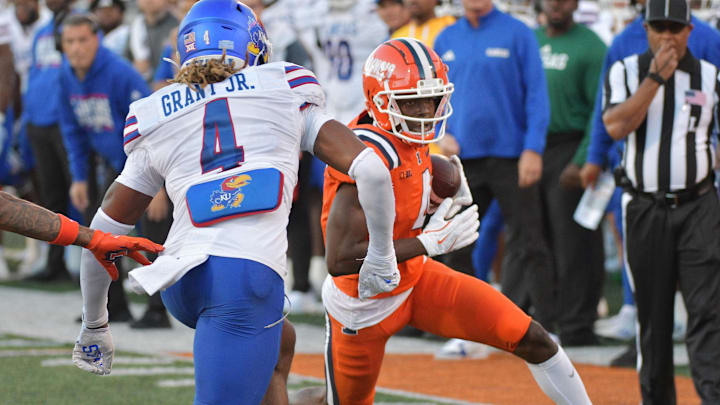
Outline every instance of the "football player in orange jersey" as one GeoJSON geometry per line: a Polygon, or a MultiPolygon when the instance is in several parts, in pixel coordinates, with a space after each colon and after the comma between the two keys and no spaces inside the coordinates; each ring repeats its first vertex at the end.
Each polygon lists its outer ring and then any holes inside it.
{"type": "MultiPolygon", "coordinates": [[[[448,99],[454,88],[447,78],[447,67],[435,52],[414,39],[400,38],[387,41],[373,51],[363,68],[363,84],[367,109],[350,124],[357,136],[376,151],[390,170],[396,202],[394,242],[402,282],[393,290],[364,300],[358,297],[358,272],[368,245],[364,215],[352,179],[331,168],[326,170],[322,218],[330,276],[324,283],[322,294],[327,313],[327,335],[325,359],[327,386],[326,399],[329,404],[372,404],[386,342],[395,333],[408,324],[437,335],[464,339],[487,344],[514,354],[525,360],[541,389],[557,404],[590,404],[584,385],[564,351],[550,337],[540,324],[534,321],[507,298],[484,282],[451,269],[430,257],[450,252],[468,245],[477,238],[478,214],[474,205],[457,214],[462,205],[469,205],[472,201],[464,174],[458,194],[431,208],[431,168],[428,144],[439,140],[444,135],[446,119],[453,113],[448,99]],[[425,214],[432,214],[426,225],[425,214]]],[[[460,161],[454,156],[453,160],[462,174],[460,161]]]]}

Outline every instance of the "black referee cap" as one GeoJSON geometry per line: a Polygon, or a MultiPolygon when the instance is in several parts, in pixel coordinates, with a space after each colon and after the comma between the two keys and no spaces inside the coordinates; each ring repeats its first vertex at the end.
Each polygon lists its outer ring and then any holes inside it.
{"type": "Polygon", "coordinates": [[[690,8],[686,0],[648,0],[646,11],[645,19],[647,22],[660,21],[668,21],[680,23],[688,26],[691,22],[690,8]]]}

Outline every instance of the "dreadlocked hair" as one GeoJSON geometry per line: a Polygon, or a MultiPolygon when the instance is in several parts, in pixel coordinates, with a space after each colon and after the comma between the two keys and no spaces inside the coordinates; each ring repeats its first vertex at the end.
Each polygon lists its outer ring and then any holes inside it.
{"type": "MultiPolygon", "coordinates": [[[[226,53],[224,48],[221,59],[211,59],[203,61],[198,61],[189,64],[181,68],[176,75],[170,82],[184,84],[193,90],[197,92],[196,85],[200,85],[201,88],[209,84],[221,82],[241,70],[246,66],[236,68],[233,63],[225,63],[226,53]]],[[[247,66],[247,57],[245,63],[247,66]]]]}

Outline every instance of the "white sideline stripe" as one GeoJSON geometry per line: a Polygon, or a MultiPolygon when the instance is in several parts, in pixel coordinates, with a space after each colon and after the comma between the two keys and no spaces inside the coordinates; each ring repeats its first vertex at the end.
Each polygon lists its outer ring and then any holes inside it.
{"type": "Polygon", "coordinates": [[[126,376],[149,375],[176,374],[185,375],[194,375],[194,367],[150,367],[148,368],[113,368],[111,374],[108,376],[126,376]]]}
{"type": "Polygon", "coordinates": [[[71,356],[72,352],[70,349],[33,349],[29,350],[0,350],[0,358],[15,357],[38,356],[60,355],[64,355],[71,356]]]}
{"type": "MultiPolygon", "coordinates": [[[[490,405],[492,404],[470,402],[454,399],[422,394],[400,390],[381,387],[376,387],[376,391],[386,394],[391,394],[414,399],[429,400],[442,404],[463,405],[490,405]]],[[[293,373],[290,373],[287,385],[298,384],[304,381],[324,383],[326,380],[315,377],[301,375],[293,373]]],[[[400,403],[394,402],[393,405],[400,405],[400,403]]],[[[413,403],[414,405],[418,403],[413,403]]]]}
{"type": "Polygon", "coordinates": [[[159,387],[167,388],[188,387],[196,385],[194,379],[176,379],[174,380],[160,380],[155,384],[159,387]]]}
{"type": "Polygon", "coordinates": [[[26,347],[49,346],[57,346],[58,344],[57,342],[47,341],[29,340],[25,339],[0,339],[0,347],[26,347]]]}
{"type": "MultiPolygon", "coordinates": [[[[171,364],[176,360],[168,358],[138,357],[119,357],[113,359],[113,365],[123,364],[130,365],[148,365],[167,364],[171,364]]],[[[72,366],[74,365],[71,358],[53,358],[44,360],[40,363],[44,367],[67,366],[72,366]]]]}

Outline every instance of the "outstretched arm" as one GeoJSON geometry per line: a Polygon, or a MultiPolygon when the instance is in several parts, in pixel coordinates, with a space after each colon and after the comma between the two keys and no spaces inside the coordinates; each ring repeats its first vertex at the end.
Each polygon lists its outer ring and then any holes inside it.
{"type": "MultiPolygon", "coordinates": [[[[92,249],[91,243],[97,231],[81,225],[73,225],[71,220],[30,202],[16,197],[8,193],[0,191],[0,229],[24,235],[32,238],[57,244],[66,245],[72,244],[92,249]],[[77,231],[70,229],[77,226],[77,231]]],[[[156,253],[162,250],[162,246],[146,241],[150,243],[143,243],[136,248],[156,253]]],[[[118,239],[127,243],[129,248],[134,244],[145,240],[138,238],[118,239]]]]}

